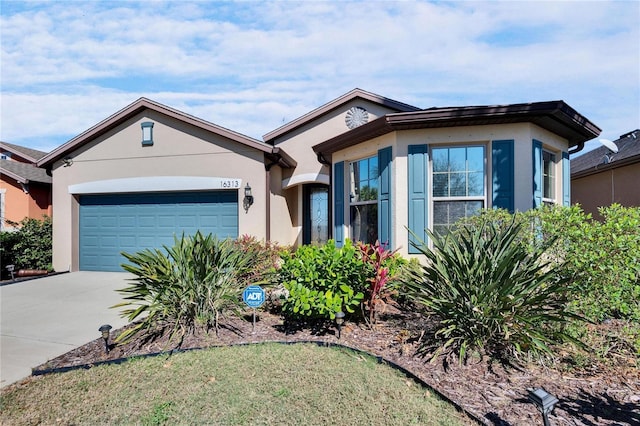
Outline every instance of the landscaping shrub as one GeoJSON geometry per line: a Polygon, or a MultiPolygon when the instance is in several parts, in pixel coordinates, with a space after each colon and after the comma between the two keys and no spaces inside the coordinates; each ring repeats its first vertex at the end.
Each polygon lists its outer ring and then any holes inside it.
{"type": "Polygon", "coordinates": [[[333,239],[323,246],[302,246],[294,253],[283,253],[281,265],[274,280],[284,286],[288,294],[283,304],[283,312],[285,316],[292,317],[298,316],[305,317],[334,319],[337,312],[343,311],[354,320],[365,318],[372,323],[385,304],[390,302],[397,293],[396,277],[408,262],[394,252],[387,250],[378,241],[374,244],[354,243],[347,239],[343,247],[337,248],[333,239]]]}
{"type": "Polygon", "coordinates": [[[230,240],[220,240],[210,235],[204,236],[199,231],[195,235],[176,238],[173,247],[164,247],[164,251],[147,249],[134,254],[122,253],[130,263],[122,265],[125,270],[135,275],[130,286],[120,290],[126,301],[112,307],[127,307],[121,314],[130,321],[141,319],[137,325],[119,336],[117,341],[125,341],[142,330],[152,330],[168,326],[172,328],[172,336],[177,334],[181,337],[195,329],[196,325],[213,326],[217,331],[220,314],[241,308],[242,303],[241,294],[244,286],[237,277],[246,275],[250,255],[242,251],[230,240]]]}
{"type": "Polygon", "coordinates": [[[566,261],[566,273],[572,277],[572,288],[574,292],[574,304],[578,310],[592,320],[597,321],[614,318],[640,322],[640,208],[626,208],[616,204],[598,209],[604,220],[600,222],[589,217],[585,220],[584,215],[569,209],[548,210],[540,212],[541,220],[545,227],[545,232],[560,236],[556,252],[566,261]]]}
{"type": "Polygon", "coordinates": [[[537,244],[555,238],[555,242],[546,254],[558,272],[569,279],[567,283],[569,291],[571,309],[595,323],[605,322],[606,336],[599,336],[602,332],[582,322],[572,322],[566,331],[590,346],[589,354],[573,354],[577,358],[592,357],[606,363],[614,362],[611,353],[616,353],[616,359],[635,353],[636,363],[640,363],[640,207],[623,207],[615,204],[599,209],[604,220],[596,221],[577,204],[569,207],[549,206],[512,215],[502,210],[485,210],[478,216],[465,219],[462,223],[477,227],[484,221],[491,221],[497,224],[506,224],[511,219],[523,224],[519,241],[530,250],[537,244]]]}
{"type": "Polygon", "coordinates": [[[305,317],[334,319],[337,312],[342,311],[349,314],[355,313],[364,297],[367,276],[357,248],[348,239],[342,248],[338,248],[333,240],[329,240],[324,246],[301,246],[293,253],[282,253],[282,265],[278,271],[277,280],[284,285],[289,294],[283,304],[283,314],[289,317],[298,316],[305,317]]]}
{"type": "Polygon", "coordinates": [[[18,223],[7,221],[7,224],[16,228],[16,230],[0,232],[0,246],[2,273],[6,277],[6,265],[13,264],[16,272],[20,269],[35,269],[52,271],[52,222],[51,218],[44,215],[42,220],[30,218],[26,218],[18,223]]]}
{"type": "Polygon", "coordinates": [[[247,255],[248,261],[245,271],[238,276],[239,281],[244,285],[256,285],[269,284],[271,281],[271,277],[277,267],[279,267],[281,253],[289,250],[280,246],[276,243],[268,241],[263,243],[253,236],[243,235],[234,241],[234,245],[241,251],[247,255]]]}
{"type": "Polygon", "coordinates": [[[507,224],[513,220],[523,224],[519,241],[531,250],[537,244],[545,244],[550,240],[556,240],[546,253],[559,273],[569,278],[572,302],[575,309],[591,320],[600,321],[611,318],[640,321],[640,208],[615,205],[599,209],[604,218],[602,222],[595,220],[577,205],[568,207],[548,206],[513,215],[503,210],[485,210],[478,216],[465,219],[460,225],[477,226],[486,220],[499,224],[507,224]]]}
{"type": "Polygon", "coordinates": [[[393,285],[394,278],[397,278],[402,268],[409,263],[394,251],[387,250],[377,240],[375,244],[366,244],[358,241],[357,247],[364,265],[364,272],[367,276],[366,280],[369,284],[365,292],[365,297],[363,305],[368,320],[371,325],[376,322],[377,316],[384,308],[386,304],[392,302],[394,298],[398,296],[397,286],[393,285]]]}
{"type": "Polygon", "coordinates": [[[456,352],[462,362],[471,350],[480,350],[495,356],[531,351],[549,352],[549,344],[567,340],[577,342],[564,332],[561,326],[569,320],[578,318],[567,309],[567,277],[556,272],[563,264],[553,265],[546,255],[546,251],[556,241],[550,240],[530,248],[520,242],[523,225],[514,221],[506,222],[495,221],[485,219],[470,226],[459,224],[457,231],[443,236],[428,233],[433,242],[433,250],[422,241],[415,246],[427,257],[427,264],[411,274],[404,284],[410,298],[416,303],[425,307],[435,320],[433,328],[428,329],[418,352],[434,358],[442,352],[456,352]]]}

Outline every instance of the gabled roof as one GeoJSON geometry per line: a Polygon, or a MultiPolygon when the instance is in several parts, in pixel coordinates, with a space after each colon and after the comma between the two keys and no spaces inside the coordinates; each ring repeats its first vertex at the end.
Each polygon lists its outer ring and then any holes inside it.
{"type": "Polygon", "coordinates": [[[555,101],[487,106],[437,107],[411,112],[389,114],[312,147],[316,153],[328,154],[382,135],[399,130],[501,124],[531,122],[569,140],[569,146],[578,146],[580,150],[585,142],[598,136],[601,131],[598,127],[577,112],[563,101],[555,101]]]}
{"type": "Polygon", "coordinates": [[[34,163],[36,163],[40,158],[44,157],[48,153],[41,151],[22,146],[0,141],[0,151],[5,151],[14,154],[34,163]]]}
{"type": "Polygon", "coordinates": [[[9,160],[0,160],[0,174],[8,176],[19,183],[26,184],[30,182],[35,182],[51,184],[52,180],[50,176],[47,173],[45,169],[37,167],[33,164],[9,160]]]}
{"type": "Polygon", "coordinates": [[[277,138],[302,126],[326,114],[344,104],[358,98],[382,105],[398,112],[416,111],[420,108],[397,101],[357,88],[349,92],[294,120],[264,135],[263,138],[266,142],[272,142],[277,138]]]}
{"type": "Polygon", "coordinates": [[[285,156],[273,152],[273,147],[263,142],[214,124],[180,111],[143,97],[97,124],[54,150],[38,161],[38,166],[48,166],[94,139],[107,132],[134,116],[147,109],[168,116],[210,132],[217,134],[231,140],[258,150],[270,155],[277,154],[278,162],[286,167],[287,161],[285,156]]]}
{"type": "Polygon", "coordinates": [[[614,142],[618,148],[618,153],[613,153],[604,146],[597,148],[571,160],[571,178],[579,178],[611,169],[634,163],[640,163],[640,129],[635,130],[622,135],[614,142]]]}

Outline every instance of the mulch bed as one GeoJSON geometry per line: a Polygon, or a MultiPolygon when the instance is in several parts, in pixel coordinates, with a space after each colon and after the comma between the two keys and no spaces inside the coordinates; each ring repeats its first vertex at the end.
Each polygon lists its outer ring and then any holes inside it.
{"type": "MultiPolygon", "coordinates": [[[[488,360],[473,359],[461,366],[456,360],[430,363],[415,355],[421,330],[421,317],[417,314],[397,313],[382,318],[373,329],[363,325],[348,323],[343,326],[339,341],[334,325],[325,323],[285,324],[281,316],[259,311],[255,329],[252,331],[252,318],[249,313],[244,317],[225,318],[218,334],[201,330],[184,338],[181,349],[264,342],[290,342],[307,341],[336,343],[362,350],[391,362],[407,370],[484,423],[490,425],[534,425],[543,423],[541,415],[527,398],[527,388],[542,387],[561,400],[550,418],[552,425],[640,425],[640,371],[632,365],[603,368],[594,366],[588,371],[570,373],[538,363],[528,363],[522,366],[507,366],[488,360]]],[[[98,339],[58,357],[34,369],[34,375],[53,369],[59,369],[167,351],[174,348],[176,342],[169,342],[167,334],[150,341],[135,339],[124,345],[116,345],[105,355],[103,339],[98,339]]]]}

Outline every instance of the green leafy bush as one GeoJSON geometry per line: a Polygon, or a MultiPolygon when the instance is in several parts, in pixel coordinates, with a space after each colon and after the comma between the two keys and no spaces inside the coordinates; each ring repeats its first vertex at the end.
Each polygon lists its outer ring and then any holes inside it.
{"type": "Polygon", "coordinates": [[[506,222],[483,220],[473,226],[459,225],[458,230],[443,236],[428,233],[433,242],[433,250],[424,242],[415,245],[427,258],[427,264],[413,273],[404,284],[410,298],[416,303],[425,307],[436,318],[433,327],[426,330],[428,336],[419,349],[420,353],[434,358],[442,352],[457,352],[462,363],[470,350],[480,350],[500,357],[512,351],[517,353],[529,351],[550,352],[548,344],[567,340],[577,342],[564,332],[561,325],[571,319],[578,319],[567,308],[566,277],[559,275],[546,256],[546,251],[555,241],[550,240],[531,249],[520,241],[523,224],[514,221],[506,222]]]}
{"type": "Polygon", "coordinates": [[[588,344],[590,348],[589,353],[573,354],[575,358],[593,358],[600,362],[610,363],[627,357],[629,353],[635,354],[636,363],[640,363],[640,283],[640,207],[623,207],[615,204],[599,210],[603,221],[596,221],[577,204],[569,207],[547,206],[511,216],[507,211],[485,210],[477,217],[467,218],[464,223],[475,226],[487,220],[502,225],[512,219],[523,225],[519,241],[530,250],[537,244],[543,243],[549,239],[555,239],[555,244],[547,251],[547,256],[559,273],[569,279],[567,285],[569,292],[571,309],[595,323],[605,323],[600,326],[588,325],[582,322],[574,322],[567,328],[567,332],[588,344]],[[606,329],[606,338],[598,336],[603,332],[599,329],[606,329]]]}
{"type": "Polygon", "coordinates": [[[592,321],[601,321],[608,318],[617,318],[640,322],[640,208],[624,207],[616,204],[599,209],[604,221],[594,220],[577,205],[568,207],[548,206],[513,215],[503,210],[485,210],[478,216],[465,219],[461,224],[477,226],[484,221],[491,221],[497,224],[506,224],[513,220],[523,224],[519,241],[531,251],[538,244],[545,244],[549,240],[556,240],[549,249],[546,256],[557,266],[562,265],[558,272],[569,278],[573,307],[592,321]]]}
{"type": "Polygon", "coordinates": [[[15,265],[15,270],[24,269],[36,269],[52,271],[52,221],[50,217],[44,216],[42,220],[27,218],[18,223],[9,221],[6,222],[17,229],[10,231],[5,231],[0,233],[0,245],[2,272],[6,273],[4,266],[11,264],[15,265]]]}
{"type": "Polygon", "coordinates": [[[364,265],[355,246],[348,239],[342,248],[336,248],[335,241],[331,240],[323,246],[301,246],[293,253],[282,253],[282,263],[278,271],[277,280],[284,285],[289,294],[283,303],[282,309],[285,316],[292,317],[296,316],[334,319],[337,312],[342,311],[353,315],[364,297],[367,276],[365,274],[364,265]]]}
{"type": "Polygon", "coordinates": [[[121,314],[130,321],[141,319],[139,323],[119,336],[117,341],[125,341],[144,330],[153,331],[167,326],[172,328],[171,336],[178,335],[182,337],[188,332],[192,332],[198,324],[217,329],[220,315],[226,312],[239,309],[242,305],[241,294],[244,287],[237,277],[246,274],[250,255],[238,249],[232,240],[220,240],[210,235],[204,236],[199,231],[194,235],[175,239],[174,247],[164,247],[164,251],[147,249],[134,254],[122,253],[130,263],[122,265],[125,270],[135,275],[130,286],[120,290],[126,301],[116,305],[112,308],[127,307],[121,314]]]}
{"type": "Polygon", "coordinates": [[[574,304],[580,311],[593,320],[599,321],[609,318],[627,319],[640,323],[640,208],[627,208],[615,205],[599,209],[604,221],[588,220],[579,222],[574,220],[576,215],[570,210],[564,210],[543,212],[541,219],[552,232],[561,236],[558,252],[567,263],[567,273],[573,277],[572,286],[575,295],[574,304]],[[562,221],[549,220],[549,216],[563,214],[562,221]]]}

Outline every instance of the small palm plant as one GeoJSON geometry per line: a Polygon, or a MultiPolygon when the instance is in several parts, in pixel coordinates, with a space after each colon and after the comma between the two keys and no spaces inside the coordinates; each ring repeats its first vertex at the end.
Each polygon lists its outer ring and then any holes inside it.
{"type": "Polygon", "coordinates": [[[404,283],[410,299],[426,308],[435,320],[433,327],[426,331],[431,338],[424,341],[417,352],[434,359],[442,353],[457,353],[462,363],[470,351],[475,350],[502,357],[508,353],[539,352],[550,352],[549,344],[568,340],[580,344],[565,333],[562,326],[567,320],[579,318],[567,309],[567,278],[551,267],[544,252],[554,243],[550,241],[530,248],[519,238],[523,224],[514,222],[499,225],[486,221],[475,227],[463,226],[443,236],[428,233],[433,242],[433,250],[423,241],[415,245],[427,259],[427,264],[411,273],[404,283]]]}
{"type": "Polygon", "coordinates": [[[118,341],[126,341],[143,330],[157,330],[166,327],[171,327],[171,337],[178,335],[181,343],[186,333],[195,331],[196,325],[212,326],[218,332],[219,316],[227,310],[239,310],[241,302],[242,285],[236,277],[245,273],[248,262],[248,255],[235,246],[231,240],[220,240],[210,235],[204,236],[199,231],[194,235],[175,239],[174,247],[164,246],[164,251],[147,249],[133,254],[121,253],[131,263],[122,265],[125,270],[135,275],[130,286],[118,291],[125,296],[125,301],[112,308],[128,307],[121,314],[130,321],[141,319],[134,327],[129,329],[118,337],[118,341]]]}

